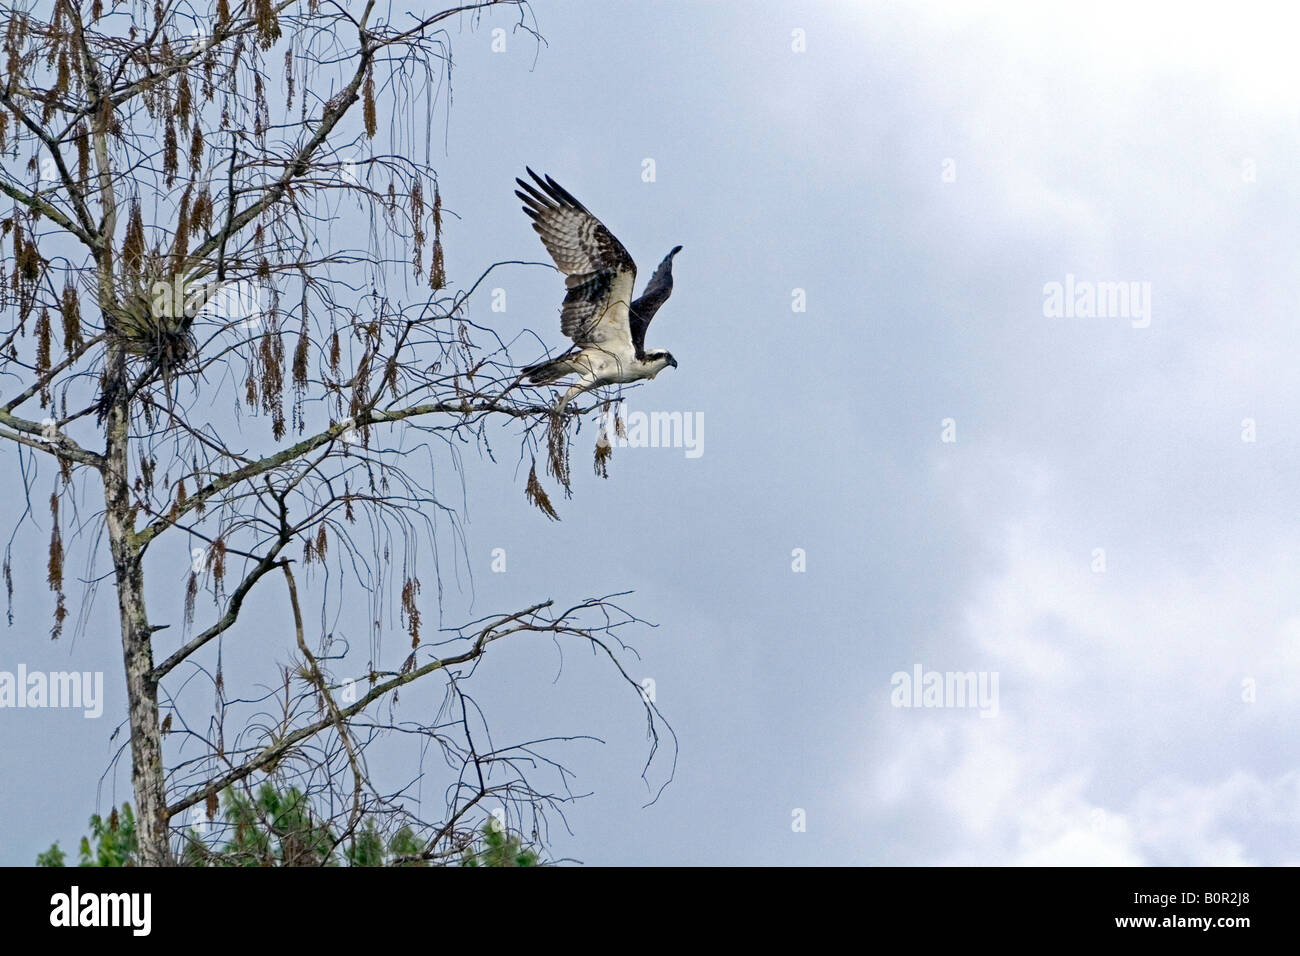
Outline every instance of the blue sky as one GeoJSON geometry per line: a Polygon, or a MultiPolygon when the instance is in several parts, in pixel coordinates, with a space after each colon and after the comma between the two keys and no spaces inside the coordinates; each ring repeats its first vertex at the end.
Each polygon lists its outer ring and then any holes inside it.
{"type": "MultiPolygon", "coordinates": [[[[605,481],[586,466],[595,430],[584,429],[574,448],[575,492],[553,524],[524,501],[512,454],[465,464],[466,563],[441,612],[446,623],[551,597],[563,602],[632,588],[627,607],[659,626],[628,637],[681,744],[675,781],[646,808],[644,719],[635,701],[586,655],[545,645],[501,647],[479,674],[478,698],[500,737],[594,733],[604,745],[574,743],[561,754],[585,793],[551,835],[555,854],[595,863],[1297,864],[1300,860],[1298,553],[1296,323],[1298,65],[1273,7],[1115,4],[667,3],[534,5],[545,46],[510,32],[505,53],[491,51],[493,19],[454,34],[454,100],[433,156],[448,211],[447,266],[452,283],[471,281],[491,261],[544,255],[511,190],[524,165],[552,174],[621,237],[644,276],[677,243],[676,288],[648,335],[681,363],[629,395],[630,408],[702,415],[703,455],[670,448],[617,449],[605,481]],[[1044,286],[1067,278],[1093,283],[1150,283],[1150,319],[1045,316],[1044,286]],[[893,675],[923,671],[997,674],[999,709],[894,707],[893,675]],[[508,572],[491,573],[492,549],[505,548],[508,572]]],[[[127,798],[128,772],[98,782],[112,753],[111,722],[124,710],[115,632],[108,622],[52,646],[41,627],[11,628],[8,649],[32,667],[103,667],[109,717],[8,712],[0,720],[0,861],[25,863],[53,839],[81,835],[88,812],[127,798]]],[[[470,314],[512,340],[530,328],[558,349],[558,277],[523,267],[502,273],[506,312],[471,301],[470,314]]],[[[383,771],[405,780],[420,755],[401,742],[383,751],[383,771]]],[[[436,707],[440,694],[404,693],[399,708],[436,707]]]]}

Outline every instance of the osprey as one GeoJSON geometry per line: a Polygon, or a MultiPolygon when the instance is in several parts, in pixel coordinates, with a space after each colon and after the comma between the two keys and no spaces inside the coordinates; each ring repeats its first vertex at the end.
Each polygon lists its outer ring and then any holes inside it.
{"type": "Polygon", "coordinates": [[[645,348],[645,336],[649,323],[672,292],[672,259],[683,247],[675,246],[659,264],[640,297],[632,300],[636,266],[624,246],[595,216],[550,177],[541,177],[528,168],[536,186],[519,179],[516,194],[525,204],[523,208],[560,271],[565,274],[566,294],[561,311],[561,329],[576,345],[563,356],[524,368],[522,372],[532,384],[548,384],[573,373],[580,377],[559,401],[555,410],[560,413],[575,396],[600,385],[623,384],[652,379],[667,366],[678,367],[675,359],[667,350],[645,348]]]}

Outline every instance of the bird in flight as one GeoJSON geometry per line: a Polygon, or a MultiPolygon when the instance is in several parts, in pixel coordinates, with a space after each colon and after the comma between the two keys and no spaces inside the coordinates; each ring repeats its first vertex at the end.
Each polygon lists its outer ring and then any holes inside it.
{"type": "Polygon", "coordinates": [[[675,246],[660,263],[639,298],[632,299],[637,267],[623,245],[595,216],[549,176],[542,177],[527,168],[536,185],[517,179],[520,190],[516,191],[533,226],[565,279],[567,292],[561,309],[561,331],[575,343],[563,356],[523,368],[531,384],[549,384],[571,374],[580,377],[558,402],[555,411],[562,413],[570,401],[583,392],[602,385],[631,383],[653,378],[665,368],[679,364],[668,350],[645,348],[645,333],[653,317],[672,292],[672,259],[683,247],[675,246]]]}

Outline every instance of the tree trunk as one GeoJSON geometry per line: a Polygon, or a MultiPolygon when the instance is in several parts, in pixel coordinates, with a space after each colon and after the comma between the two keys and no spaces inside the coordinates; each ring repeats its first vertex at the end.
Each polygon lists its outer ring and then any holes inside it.
{"type": "MultiPolygon", "coordinates": [[[[107,418],[105,484],[106,518],[118,594],[128,703],[139,862],[145,866],[164,866],[171,863],[164,769],[162,759],[157,684],[153,676],[152,630],[148,622],[141,557],[136,541],[129,491],[129,399],[123,382],[107,418]]],[[[110,347],[109,368],[113,368],[114,349],[110,347]]]]}

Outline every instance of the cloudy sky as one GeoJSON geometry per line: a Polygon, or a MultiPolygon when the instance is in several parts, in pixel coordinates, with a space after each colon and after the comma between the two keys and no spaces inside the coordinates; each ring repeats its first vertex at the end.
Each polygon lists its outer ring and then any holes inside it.
{"type": "MultiPolygon", "coordinates": [[[[676,289],[649,332],[681,365],[628,394],[630,410],[678,411],[703,421],[701,455],[676,448],[617,448],[606,481],[590,473],[588,430],[575,447],[575,493],[552,524],[524,500],[512,459],[466,466],[467,571],[450,585],[442,615],[450,622],[551,597],[561,602],[630,589],[625,606],[659,626],[627,635],[681,746],[674,781],[646,807],[644,714],[598,662],[545,644],[502,649],[479,674],[478,698],[502,739],[538,732],[600,736],[562,751],[584,794],[552,832],[552,853],[593,863],[924,864],[1300,864],[1300,553],[1297,287],[1300,85],[1293,30],[1268,6],[843,3],[535,3],[544,46],[515,31],[493,53],[492,18],[453,34],[454,98],[435,162],[448,209],[447,260],[451,282],[470,282],[490,261],[543,256],[511,190],[525,164],[552,174],[607,223],[641,265],[642,276],[677,243],[676,289]],[[973,673],[997,691],[995,705],[902,707],[896,675],[973,673]],[[1048,309],[1053,282],[1077,295],[1122,282],[1131,308],[1048,309]],[[506,574],[491,572],[493,548],[509,556],[506,574]]],[[[91,627],[72,648],[11,628],[9,647],[32,667],[104,667],[107,718],[10,712],[0,720],[0,862],[25,863],[57,837],[70,844],[91,812],[128,797],[129,773],[104,774],[123,700],[114,630],[91,627]]],[[[529,328],[559,347],[555,274],[524,267],[505,274],[506,312],[471,303],[470,315],[513,339],[529,328]]],[[[388,753],[389,772],[410,777],[417,749],[388,753]]],[[[401,707],[437,706],[434,690],[403,696],[401,707]]]]}

